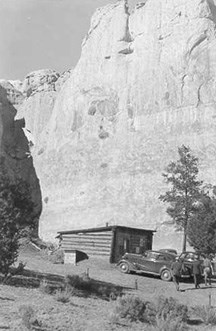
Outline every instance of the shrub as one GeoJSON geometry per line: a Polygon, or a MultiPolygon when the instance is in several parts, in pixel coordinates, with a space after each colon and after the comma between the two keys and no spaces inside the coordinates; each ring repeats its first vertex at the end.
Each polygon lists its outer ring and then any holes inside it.
{"type": "Polygon", "coordinates": [[[34,309],[29,305],[23,305],[19,307],[19,312],[21,316],[22,322],[23,325],[29,330],[35,331],[37,330],[44,331],[47,329],[43,327],[42,322],[37,319],[36,316],[34,309]]]}
{"type": "Polygon", "coordinates": [[[174,298],[170,297],[171,298],[166,298],[162,296],[160,296],[155,306],[155,309],[151,309],[151,315],[148,316],[148,321],[155,326],[153,328],[152,330],[159,331],[183,331],[188,330],[188,325],[187,327],[186,323],[188,320],[188,308],[186,305],[180,304],[174,298]]]}
{"type": "Polygon", "coordinates": [[[88,279],[85,280],[81,277],[77,275],[67,275],[66,278],[66,284],[74,288],[81,290],[91,290],[91,284],[88,279]]]}
{"type": "Polygon", "coordinates": [[[47,281],[48,280],[43,279],[40,283],[39,289],[42,293],[51,294],[52,294],[54,290],[53,289],[47,281]]]}
{"type": "Polygon", "coordinates": [[[117,299],[116,310],[115,308],[116,319],[118,319],[118,317],[123,318],[125,318],[132,322],[136,322],[139,321],[143,322],[147,322],[145,313],[146,309],[146,304],[138,297],[137,296],[125,295],[124,297],[120,297],[117,299]]]}
{"type": "Polygon", "coordinates": [[[57,290],[55,294],[55,297],[57,301],[64,303],[68,303],[70,300],[71,294],[72,296],[72,291],[71,291],[67,289],[65,290],[57,290]]]}
{"type": "Polygon", "coordinates": [[[215,309],[209,306],[196,306],[192,308],[193,313],[198,317],[202,319],[203,323],[206,325],[210,324],[212,325],[216,325],[216,313],[215,309]]]}
{"type": "Polygon", "coordinates": [[[187,322],[188,320],[188,308],[187,306],[183,304],[179,304],[173,297],[166,298],[162,296],[160,296],[156,305],[157,314],[156,315],[157,319],[161,319],[165,321],[168,320],[173,319],[173,320],[177,319],[182,322],[187,322]]]}
{"type": "Polygon", "coordinates": [[[24,262],[20,261],[16,269],[16,274],[22,274],[24,270],[27,263],[28,262],[24,262]]]}
{"type": "Polygon", "coordinates": [[[22,323],[27,329],[31,330],[32,320],[33,318],[34,320],[35,315],[34,308],[33,310],[32,306],[28,305],[23,305],[19,307],[19,312],[21,316],[22,322],[22,323]]]}

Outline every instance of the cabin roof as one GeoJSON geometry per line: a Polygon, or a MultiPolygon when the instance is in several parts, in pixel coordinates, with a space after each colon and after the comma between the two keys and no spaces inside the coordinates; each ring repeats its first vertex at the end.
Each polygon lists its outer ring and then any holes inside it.
{"type": "Polygon", "coordinates": [[[156,230],[152,230],[141,228],[130,227],[115,225],[109,225],[111,226],[99,227],[91,228],[75,230],[65,231],[59,231],[58,234],[57,239],[60,235],[69,234],[73,234],[84,233],[93,232],[110,231],[114,231],[118,228],[124,229],[127,230],[136,230],[144,232],[152,232],[150,233],[156,232],[156,230]]]}

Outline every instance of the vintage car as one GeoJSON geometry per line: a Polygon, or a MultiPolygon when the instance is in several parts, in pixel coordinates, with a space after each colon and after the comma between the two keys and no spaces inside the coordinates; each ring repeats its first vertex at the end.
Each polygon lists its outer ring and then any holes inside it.
{"type": "Polygon", "coordinates": [[[121,272],[126,273],[135,272],[140,273],[151,274],[155,275],[160,276],[162,280],[166,281],[170,281],[172,278],[171,269],[171,265],[175,260],[177,255],[165,252],[148,250],[143,254],[125,253],[121,260],[117,264],[121,272]]]}

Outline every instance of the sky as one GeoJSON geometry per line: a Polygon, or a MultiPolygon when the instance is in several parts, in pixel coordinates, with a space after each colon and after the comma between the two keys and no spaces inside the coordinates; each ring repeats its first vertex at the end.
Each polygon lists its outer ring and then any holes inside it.
{"type": "MultiPolygon", "coordinates": [[[[90,19],[96,8],[106,5],[108,3],[114,3],[118,0],[0,0],[0,79],[18,79],[22,80],[29,72],[40,69],[53,69],[61,73],[75,66],[80,56],[81,50],[81,43],[90,26],[90,19]]],[[[128,0],[131,6],[140,1],[134,0],[128,0]]]]}

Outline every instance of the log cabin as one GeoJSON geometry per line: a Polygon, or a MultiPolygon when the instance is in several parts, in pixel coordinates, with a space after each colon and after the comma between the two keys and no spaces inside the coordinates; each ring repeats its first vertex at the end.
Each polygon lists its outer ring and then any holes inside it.
{"type": "Polygon", "coordinates": [[[123,254],[127,252],[141,254],[145,251],[152,249],[152,244],[153,234],[156,230],[150,230],[114,225],[104,227],[100,227],[68,231],[62,231],[58,232],[58,236],[60,247],[64,250],[65,254],[70,252],[81,251],[85,253],[90,257],[103,257],[107,259],[111,263],[115,263],[119,261],[123,254]]]}

